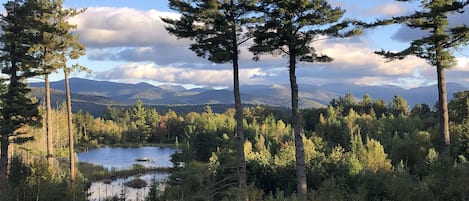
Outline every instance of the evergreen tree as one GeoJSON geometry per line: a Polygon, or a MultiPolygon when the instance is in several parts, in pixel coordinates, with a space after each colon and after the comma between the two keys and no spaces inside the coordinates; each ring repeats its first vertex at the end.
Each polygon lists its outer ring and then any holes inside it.
{"type": "Polygon", "coordinates": [[[66,59],[63,57],[73,57],[78,58],[79,56],[84,54],[83,47],[78,41],[77,36],[74,36],[70,31],[76,27],[73,25],[69,24],[68,19],[82,12],[74,9],[67,9],[63,8],[63,0],[34,0],[34,6],[30,12],[33,12],[35,16],[33,28],[37,31],[37,40],[36,40],[32,50],[34,53],[35,58],[40,64],[40,69],[37,69],[37,72],[44,76],[45,82],[46,127],[47,147],[47,158],[50,166],[53,161],[52,132],[50,127],[52,122],[51,115],[49,74],[53,73],[60,68],[66,68],[66,59]]]}
{"type": "Polygon", "coordinates": [[[135,106],[133,107],[132,112],[132,123],[134,123],[137,129],[138,141],[139,143],[143,143],[146,139],[148,134],[148,126],[146,123],[146,110],[143,105],[143,102],[140,100],[136,100],[135,106]]]}
{"type": "Polygon", "coordinates": [[[395,95],[397,96],[393,96],[393,97],[389,104],[389,112],[395,116],[403,115],[407,115],[408,113],[409,107],[407,102],[403,97],[399,96],[395,95]]]}
{"type": "Polygon", "coordinates": [[[157,178],[153,178],[151,184],[148,194],[145,198],[145,201],[158,201],[160,200],[160,196],[161,192],[159,188],[159,182],[155,179],[157,178]]]}
{"type": "Polygon", "coordinates": [[[214,0],[210,1],[194,0],[189,1],[175,0],[170,0],[170,8],[179,12],[182,14],[181,18],[176,20],[167,18],[162,20],[171,25],[167,29],[169,32],[180,38],[188,38],[196,42],[189,47],[199,56],[206,57],[211,61],[217,63],[223,63],[232,62],[233,72],[233,88],[235,107],[236,111],[235,118],[237,123],[235,133],[238,139],[238,160],[239,184],[241,188],[246,188],[247,184],[246,179],[246,165],[244,153],[244,146],[245,138],[243,126],[243,113],[239,85],[239,65],[238,61],[239,55],[239,46],[246,41],[246,37],[243,33],[242,27],[248,16],[250,7],[254,6],[257,0],[214,0]]]}
{"type": "MultiPolygon", "coordinates": [[[[19,139],[24,132],[20,129],[29,124],[39,125],[40,119],[38,108],[38,102],[27,96],[31,89],[27,88],[26,79],[35,75],[32,68],[36,65],[30,50],[34,41],[34,32],[31,28],[33,15],[30,11],[31,5],[31,1],[10,1],[4,4],[7,13],[1,15],[1,26],[2,32],[0,39],[2,45],[0,51],[1,51],[0,60],[2,64],[1,68],[2,73],[9,76],[8,85],[4,91],[0,94],[1,106],[0,111],[1,115],[0,120],[0,145],[1,149],[0,166],[0,178],[8,176],[9,165],[8,158],[8,150],[11,140],[20,141],[24,141],[19,139]]],[[[4,85],[2,81],[2,90],[4,85]]]]}
{"type": "Polygon", "coordinates": [[[450,118],[452,122],[455,122],[459,124],[464,122],[465,120],[469,119],[469,91],[460,91],[462,92],[458,92],[453,95],[454,96],[450,103],[448,105],[450,118]]]}
{"type": "Polygon", "coordinates": [[[362,99],[358,104],[360,108],[359,110],[361,114],[370,114],[372,109],[372,98],[367,94],[365,94],[362,99]]]}
{"type": "MultiPolygon", "coordinates": [[[[447,159],[450,155],[450,144],[449,121],[447,103],[446,80],[444,70],[452,67],[455,63],[455,58],[452,52],[459,47],[468,43],[469,39],[469,27],[462,25],[450,26],[448,16],[455,13],[462,13],[464,8],[469,4],[469,1],[447,0],[436,0],[430,1],[426,0],[422,0],[419,5],[420,9],[409,15],[394,17],[392,19],[380,20],[368,26],[372,27],[376,26],[392,24],[404,24],[413,29],[418,29],[426,33],[423,37],[413,40],[408,48],[400,51],[388,51],[382,50],[376,53],[383,56],[388,59],[392,60],[397,59],[403,59],[409,55],[414,55],[425,60],[431,65],[436,67],[437,72],[438,90],[438,107],[440,127],[439,131],[440,137],[440,154],[447,159]]],[[[411,0],[397,0],[405,2],[414,2],[411,0]]]]}
{"type": "MultiPolygon", "coordinates": [[[[69,141],[69,151],[70,173],[70,179],[73,183],[75,176],[74,140],[72,116],[72,110],[69,79],[69,74],[74,70],[90,72],[90,70],[83,66],[76,64],[68,68],[66,65],[68,59],[77,59],[81,56],[85,55],[85,46],[78,41],[78,36],[71,33],[71,29],[77,28],[76,26],[66,23],[63,28],[67,33],[63,35],[61,40],[62,42],[62,58],[64,66],[62,67],[64,72],[65,88],[66,94],[67,116],[67,122],[69,141]]],[[[63,12],[77,12],[76,10],[70,9],[63,12]]],[[[62,17],[69,17],[69,15],[62,15],[62,17]]],[[[84,13],[84,10],[79,11],[84,13]]],[[[75,13],[75,15],[79,13],[75,13]]]]}
{"type": "Polygon", "coordinates": [[[349,36],[358,32],[355,29],[341,35],[338,32],[349,26],[349,22],[337,23],[342,17],[345,11],[338,7],[333,7],[325,0],[294,1],[286,0],[262,0],[259,6],[260,15],[260,19],[254,33],[255,39],[254,38],[255,45],[249,49],[256,54],[255,60],[259,58],[258,55],[263,53],[280,54],[284,54],[288,56],[289,63],[288,64],[291,89],[292,124],[294,129],[296,153],[297,192],[300,200],[307,200],[306,172],[303,139],[298,104],[298,86],[296,78],[296,66],[297,62],[328,62],[333,61],[329,56],[317,54],[315,48],[310,45],[321,35],[340,36],[349,36]]]}
{"type": "Polygon", "coordinates": [[[372,108],[375,113],[376,113],[376,117],[380,118],[387,113],[387,109],[386,102],[384,100],[380,99],[375,99],[372,104],[372,108]]]}

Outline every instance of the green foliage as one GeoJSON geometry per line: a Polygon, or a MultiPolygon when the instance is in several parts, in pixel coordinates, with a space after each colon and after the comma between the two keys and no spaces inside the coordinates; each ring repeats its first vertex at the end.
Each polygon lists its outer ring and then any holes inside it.
{"type": "Polygon", "coordinates": [[[185,164],[184,168],[172,173],[168,180],[166,188],[162,198],[165,200],[173,199],[186,200],[213,200],[213,196],[210,192],[210,177],[206,174],[207,165],[197,162],[190,162],[192,163],[185,164]]]}
{"type": "Polygon", "coordinates": [[[38,73],[46,75],[56,71],[59,68],[65,68],[67,59],[65,58],[71,58],[75,59],[84,54],[84,48],[82,44],[78,42],[78,37],[71,32],[76,26],[69,23],[68,19],[79,14],[84,11],[79,11],[75,9],[65,8],[64,9],[62,0],[42,0],[38,1],[29,1],[33,3],[30,12],[35,13],[34,24],[31,28],[35,29],[39,31],[36,37],[35,43],[30,51],[34,52],[35,59],[41,64],[40,69],[37,69],[38,73]]]}
{"type": "Polygon", "coordinates": [[[453,99],[448,103],[448,107],[450,118],[451,121],[460,124],[464,122],[464,120],[468,119],[469,117],[469,91],[463,91],[456,93],[453,95],[453,99]]]}
{"type": "MultiPolygon", "coordinates": [[[[406,173],[410,170],[414,172],[423,172],[419,167],[425,164],[425,157],[432,146],[429,132],[422,131],[424,119],[416,116],[409,116],[407,112],[396,117],[387,112],[391,107],[385,107],[383,114],[390,114],[390,116],[383,115],[380,119],[372,114],[374,110],[362,110],[362,114],[355,111],[353,106],[345,116],[337,108],[329,107],[326,111],[326,117],[319,115],[319,125],[315,126],[312,137],[304,138],[306,162],[308,169],[308,183],[314,190],[310,195],[328,197],[330,192],[324,192],[329,188],[322,187],[328,178],[341,178],[335,181],[337,185],[341,185],[340,189],[347,189],[345,194],[329,195],[334,196],[351,197],[364,200],[379,197],[388,186],[383,182],[374,177],[385,177],[394,174],[394,169],[399,170],[400,174],[406,173]],[[335,146],[331,138],[323,138],[324,134],[314,135],[323,132],[331,132],[326,126],[337,125],[338,129],[335,135],[339,136],[349,136],[344,139],[346,147],[335,146]],[[352,182],[359,183],[359,187],[348,186],[352,182]]],[[[253,111],[249,111],[250,120],[245,122],[247,140],[244,147],[247,162],[248,174],[251,183],[266,193],[263,199],[267,199],[271,192],[283,191],[287,196],[295,192],[295,165],[294,160],[295,154],[291,126],[271,115],[260,115],[253,111]]],[[[186,142],[182,144],[182,152],[178,154],[178,173],[193,174],[192,170],[188,172],[182,164],[193,163],[191,158],[204,156],[201,161],[206,161],[207,165],[204,178],[209,178],[206,188],[210,187],[209,182],[225,182],[221,178],[234,175],[231,168],[235,163],[233,144],[229,142],[229,133],[223,132],[233,130],[232,126],[226,126],[227,119],[234,118],[229,112],[218,114],[211,112],[205,112],[200,114],[192,113],[185,116],[186,134],[186,142]]],[[[220,199],[224,196],[229,197],[233,194],[221,194],[208,199],[220,199]]],[[[396,183],[403,181],[395,178],[396,183]]],[[[232,192],[226,189],[221,192],[232,192]]]]}
{"type": "Polygon", "coordinates": [[[460,156],[462,156],[466,158],[469,158],[469,118],[466,118],[459,124],[452,123],[450,126],[450,130],[452,134],[452,149],[451,154],[452,152],[453,157],[460,156]]]}
{"type": "Polygon", "coordinates": [[[409,109],[409,107],[406,100],[400,96],[394,96],[389,104],[390,112],[393,116],[405,115],[408,113],[409,109]]]}
{"type": "Polygon", "coordinates": [[[133,108],[132,107],[131,120],[131,124],[130,129],[128,132],[127,140],[133,142],[142,143],[148,140],[150,134],[149,131],[149,126],[146,121],[147,115],[146,109],[144,108],[143,103],[141,100],[136,100],[136,102],[133,108]]]}
{"type": "Polygon", "coordinates": [[[18,157],[14,157],[11,162],[11,175],[8,180],[10,185],[11,190],[3,193],[0,200],[12,201],[15,200],[36,200],[40,201],[61,200],[72,200],[83,201],[87,200],[85,195],[86,189],[85,182],[82,177],[77,178],[76,183],[72,184],[68,183],[68,177],[64,174],[63,169],[51,169],[44,160],[36,160],[29,164],[25,163],[23,158],[18,157]],[[56,171],[60,172],[58,175],[56,171]]]}
{"type": "Polygon", "coordinates": [[[450,25],[449,21],[449,17],[455,13],[460,13],[464,12],[464,8],[469,5],[469,1],[445,0],[439,0],[437,1],[422,1],[418,4],[420,9],[408,15],[399,16],[384,20],[379,20],[371,25],[366,25],[372,27],[391,24],[404,24],[410,28],[420,30],[426,33],[421,37],[411,41],[409,47],[400,51],[387,51],[383,50],[374,52],[390,60],[403,59],[409,55],[413,55],[423,59],[436,68],[437,72],[438,92],[438,107],[440,124],[439,127],[439,150],[443,157],[450,159],[450,140],[449,123],[446,88],[446,79],[444,70],[450,68],[455,65],[455,58],[453,51],[462,46],[468,45],[469,39],[469,26],[461,24],[450,25]]]}
{"type": "MultiPolygon", "coordinates": [[[[8,84],[5,91],[5,79],[1,79],[2,89],[0,95],[1,102],[0,115],[0,145],[1,149],[0,154],[0,178],[6,178],[8,169],[8,151],[10,140],[16,137],[22,137],[21,135],[26,133],[19,130],[27,125],[40,125],[41,118],[39,114],[38,105],[38,101],[30,98],[28,94],[31,90],[27,87],[26,80],[34,75],[34,67],[37,63],[34,59],[34,54],[29,51],[34,47],[35,32],[31,27],[34,23],[34,14],[30,10],[34,2],[26,1],[10,1],[5,4],[6,13],[1,15],[2,20],[0,25],[2,30],[0,40],[2,44],[0,58],[2,65],[0,71],[8,77],[8,84]]],[[[22,139],[29,139],[27,137],[22,139]]]]}
{"type": "Polygon", "coordinates": [[[160,187],[160,183],[154,178],[153,178],[151,183],[148,195],[146,196],[144,201],[161,201],[161,192],[162,194],[160,187]]]}
{"type": "Polygon", "coordinates": [[[454,57],[451,53],[451,49],[467,44],[469,37],[467,34],[469,32],[469,28],[464,25],[457,25],[450,28],[448,17],[451,13],[460,12],[469,4],[467,1],[457,1],[452,0],[448,1],[422,1],[420,4],[420,10],[416,11],[410,15],[394,17],[388,20],[380,20],[371,26],[384,25],[395,23],[405,24],[411,28],[418,29],[431,33],[413,41],[411,43],[409,47],[399,52],[381,51],[377,53],[391,59],[402,59],[409,55],[414,55],[426,60],[433,66],[442,65],[441,68],[450,68],[454,62],[454,57]]]}
{"type": "Polygon", "coordinates": [[[297,62],[330,62],[333,60],[329,56],[318,53],[311,44],[321,36],[334,37],[347,37],[361,32],[357,30],[352,30],[345,33],[340,33],[349,26],[349,22],[338,22],[346,12],[339,7],[334,7],[324,0],[304,1],[282,1],[260,0],[257,10],[259,14],[257,22],[253,23],[255,30],[253,34],[255,44],[248,49],[255,54],[254,59],[259,61],[259,55],[263,54],[284,55],[288,56],[289,61],[288,65],[290,82],[291,87],[292,123],[294,129],[296,170],[298,186],[297,192],[301,200],[306,200],[306,193],[307,189],[305,160],[303,140],[303,134],[301,131],[300,118],[298,106],[298,85],[296,79],[296,66],[297,62]]]}
{"type": "Polygon", "coordinates": [[[238,140],[238,146],[237,150],[238,156],[239,181],[241,186],[246,186],[246,165],[243,146],[245,141],[243,122],[243,110],[241,100],[239,78],[239,46],[245,42],[250,38],[249,34],[243,33],[244,26],[250,17],[250,12],[257,2],[257,0],[227,1],[220,1],[216,0],[210,1],[191,0],[193,1],[170,0],[169,5],[171,9],[178,11],[181,15],[178,19],[164,18],[162,20],[170,25],[166,27],[169,32],[179,38],[189,38],[195,42],[190,45],[190,49],[196,53],[198,57],[206,57],[211,61],[215,63],[224,63],[231,62],[233,69],[233,83],[235,110],[236,127],[235,134],[238,140]]]}
{"type": "MultiPolygon", "coordinates": [[[[365,103],[349,101],[352,105],[347,113],[342,113],[340,105],[319,110],[325,114],[318,113],[318,123],[311,132],[311,137],[304,139],[308,181],[310,188],[309,196],[317,200],[425,200],[418,197],[418,192],[426,196],[433,196],[434,191],[425,186],[430,185],[434,187],[439,186],[442,178],[433,178],[432,174],[449,165],[440,161],[432,140],[434,124],[426,124],[434,119],[433,112],[422,108],[421,112],[392,114],[393,106],[385,102],[379,103],[384,106],[380,117],[373,115],[374,109],[360,109],[360,105],[369,105],[374,101],[369,98],[365,103]],[[341,139],[342,143],[337,143],[335,139],[341,139]]],[[[251,119],[244,121],[247,139],[244,146],[249,181],[258,189],[252,199],[269,200],[295,200],[289,196],[295,193],[295,151],[291,126],[275,116],[263,114],[262,110],[245,110],[251,119]]],[[[228,140],[233,128],[232,123],[226,124],[233,115],[229,112],[221,114],[210,112],[188,114],[184,119],[186,141],[182,144],[182,151],[178,156],[177,174],[189,177],[197,172],[191,164],[188,170],[186,164],[194,163],[191,158],[204,156],[203,161],[207,162],[202,177],[195,181],[205,181],[205,185],[194,188],[185,187],[184,192],[201,191],[207,192],[205,199],[237,199],[236,194],[241,189],[233,187],[223,188],[215,195],[208,193],[228,182],[220,178],[234,178],[233,167],[236,161],[233,143],[228,140]]],[[[452,129],[459,140],[454,140],[456,167],[465,164],[466,153],[465,124],[453,124],[452,129]],[[458,157],[455,153],[462,153],[458,157]]],[[[174,199],[182,195],[175,193],[181,187],[176,185],[171,187],[174,199]]],[[[448,189],[446,196],[454,192],[448,189]]],[[[458,175],[466,174],[458,171],[458,175]]]]}
{"type": "MultiPolygon", "coordinates": [[[[464,169],[467,156],[465,132],[468,124],[452,124],[452,130],[458,140],[453,140],[454,157],[455,162],[450,164],[440,160],[432,141],[433,130],[425,131],[425,116],[402,114],[396,117],[388,113],[389,107],[385,111],[385,115],[379,118],[367,113],[360,114],[353,108],[344,115],[336,108],[331,107],[323,111],[328,112],[319,120],[325,125],[332,125],[337,121],[340,128],[335,134],[348,136],[346,145],[336,145],[320,134],[321,130],[311,130],[311,136],[304,139],[309,191],[309,196],[315,200],[406,200],[445,199],[454,194],[461,201],[466,195],[458,192],[465,189],[460,184],[467,173],[464,169]],[[444,185],[445,177],[454,178],[442,195],[438,195],[435,189],[444,185]],[[454,171],[450,174],[443,174],[444,171],[454,171]],[[328,117],[334,121],[327,122],[328,117]]],[[[188,114],[182,118],[173,112],[161,116],[161,121],[168,123],[164,118],[176,119],[183,132],[183,139],[179,144],[181,151],[173,157],[175,164],[165,190],[161,192],[159,200],[167,200],[182,199],[183,194],[185,200],[226,200],[239,198],[241,189],[237,187],[236,176],[236,145],[232,139],[235,121],[230,111],[220,113],[208,112],[188,114]],[[192,161],[199,156],[200,162],[192,161]]],[[[251,200],[296,200],[295,190],[294,146],[291,125],[273,115],[266,115],[262,109],[250,110],[250,121],[244,120],[248,138],[244,146],[247,164],[249,182],[253,185],[246,191],[251,200]]],[[[62,177],[50,175],[39,163],[34,169],[34,177],[22,178],[15,176],[20,187],[26,180],[26,188],[11,189],[11,195],[19,195],[26,190],[36,192],[38,184],[34,182],[39,180],[41,184],[51,186],[48,181],[60,182],[62,177]]],[[[113,120],[87,118],[91,121],[87,121],[82,113],[80,122],[87,127],[89,136],[93,136],[99,129],[112,122],[119,128],[113,120]]],[[[108,173],[98,168],[90,168],[82,171],[97,174],[87,176],[90,180],[107,177],[108,173]]],[[[40,188],[39,197],[47,197],[47,189],[40,188]]],[[[11,174],[20,174],[22,168],[15,163],[15,170],[11,174]]],[[[64,188],[56,187],[66,193],[68,197],[71,193],[64,188]]],[[[60,119],[63,112],[58,111],[53,113],[60,119]]],[[[125,110],[117,113],[125,117],[125,110]]],[[[133,174],[139,170],[133,172],[122,172],[122,174],[133,174]]],[[[315,129],[321,129],[321,125],[316,125],[315,129]]],[[[108,174],[120,174],[119,172],[112,172],[108,174]]],[[[435,118],[429,114],[428,119],[435,118]]],[[[98,134],[103,137],[107,135],[98,134]]]]}
{"type": "Polygon", "coordinates": [[[391,166],[391,161],[388,159],[383,147],[379,142],[373,139],[368,139],[366,140],[366,144],[363,150],[360,150],[361,154],[358,154],[358,157],[363,166],[364,169],[367,170],[374,172],[381,171],[391,171],[392,165],[391,166]]]}
{"type": "Polygon", "coordinates": [[[330,106],[327,109],[326,113],[320,115],[319,124],[315,126],[317,134],[323,138],[329,143],[331,147],[338,145],[344,146],[348,148],[350,140],[350,131],[347,127],[346,122],[342,119],[340,114],[338,114],[338,110],[341,110],[330,106]]]}
{"type": "MultiPolygon", "coordinates": [[[[95,118],[87,113],[79,112],[74,118],[78,142],[86,147],[103,144],[164,142],[178,144],[179,149],[172,159],[174,165],[164,191],[153,180],[147,200],[259,200],[300,200],[295,196],[297,167],[304,164],[294,162],[298,153],[303,153],[310,199],[318,200],[468,200],[469,156],[469,101],[467,92],[459,92],[449,105],[450,125],[452,141],[450,160],[444,159],[438,152],[436,112],[427,105],[416,105],[410,112],[406,101],[401,96],[394,96],[391,102],[373,99],[367,94],[360,101],[351,94],[332,100],[328,108],[302,110],[301,125],[297,105],[292,104],[292,115],[288,116],[282,111],[270,108],[260,107],[230,109],[223,113],[216,113],[209,105],[200,113],[192,112],[182,116],[171,110],[160,114],[153,108],[145,107],[139,99],[133,107],[108,108],[103,118],[95,118]],[[237,173],[240,169],[239,149],[246,156],[249,187],[242,187],[237,173]],[[246,138],[239,143],[234,139],[241,134],[238,123],[242,123],[246,138]]],[[[26,139],[44,140],[42,135],[20,135],[26,132],[41,132],[24,125],[39,123],[37,101],[29,98],[25,80],[37,74],[47,74],[65,66],[65,57],[76,58],[84,54],[84,47],[73,41],[78,38],[69,32],[74,26],[67,23],[66,19],[81,12],[62,8],[62,1],[25,1],[7,1],[2,17],[1,56],[3,73],[9,76],[8,82],[3,82],[0,88],[1,108],[0,128],[2,153],[2,175],[6,170],[8,145],[19,146],[15,151],[27,157],[12,158],[9,180],[0,181],[1,200],[77,200],[85,200],[85,183],[82,177],[75,185],[69,185],[63,170],[51,167],[41,160],[33,160],[37,156],[44,156],[44,150],[31,142],[21,145],[26,139]],[[23,158],[33,158],[26,163],[23,158]]],[[[254,46],[250,48],[258,56],[265,53],[284,54],[290,57],[289,67],[293,92],[298,93],[295,74],[296,62],[328,62],[332,59],[319,53],[310,45],[321,36],[346,37],[361,31],[348,28],[349,22],[338,22],[345,12],[339,8],[334,8],[325,1],[205,1],[173,1],[169,5],[183,15],[177,19],[164,19],[169,25],[168,30],[177,37],[194,39],[190,48],[197,54],[217,63],[233,62],[235,75],[239,44],[254,35],[254,46]],[[244,35],[243,28],[256,28],[252,35],[244,35]]],[[[425,59],[440,70],[453,64],[452,48],[468,43],[467,26],[448,27],[447,14],[464,8],[469,2],[459,1],[422,1],[422,12],[380,21],[375,24],[402,23],[432,33],[412,42],[410,47],[400,52],[377,52],[390,59],[400,59],[412,54],[425,59]]],[[[90,166],[80,165],[89,180],[104,178],[111,174],[126,175],[148,171],[137,166],[131,170],[111,173],[103,168],[90,166]]],[[[67,143],[62,134],[65,113],[62,107],[52,113],[57,136],[54,142],[55,147],[65,147],[67,143]]],[[[59,156],[68,154],[64,148],[59,148],[54,154],[59,156]]],[[[123,200],[126,194],[123,190],[121,195],[110,200],[123,200]]]]}
{"type": "Polygon", "coordinates": [[[194,0],[190,1],[170,0],[169,3],[170,8],[178,12],[182,15],[180,19],[163,18],[163,21],[170,25],[166,29],[172,34],[179,38],[190,38],[195,42],[190,45],[190,49],[195,52],[197,56],[206,57],[211,61],[217,63],[225,63],[230,61],[237,60],[238,46],[245,41],[245,37],[242,33],[242,25],[247,21],[249,12],[248,9],[252,7],[258,1],[254,0],[232,1],[206,1],[194,0]]]}
{"type": "Polygon", "coordinates": [[[325,180],[319,189],[311,192],[310,195],[311,200],[326,201],[336,200],[339,201],[347,201],[352,200],[354,201],[365,200],[363,193],[359,191],[355,191],[349,187],[346,183],[343,178],[333,178],[333,177],[325,180]]]}

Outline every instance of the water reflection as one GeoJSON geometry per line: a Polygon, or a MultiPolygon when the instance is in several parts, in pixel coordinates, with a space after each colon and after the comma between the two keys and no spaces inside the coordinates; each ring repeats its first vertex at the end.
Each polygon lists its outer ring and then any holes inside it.
{"type": "Polygon", "coordinates": [[[131,168],[133,164],[139,164],[143,165],[147,167],[172,167],[170,160],[171,155],[175,152],[175,148],[159,147],[138,147],[134,148],[112,147],[103,147],[101,148],[91,149],[87,152],[82,152],[77,154],[80,162],[84,162],[91,163],[103,166],[109,170],[113,168],[118,169],[127,169],[131,168]],[[150,161],[136,161],[140,158],[148,158],[150,161]]]}
{"type": "MultiPolygon", "coordinates": [[[[172,167],[172,163],[170,162],[171,156],[175,151],[175,148],[159,147],[138,147],[134,148],[114,147],[100,147],[102,148],[91,149],[87,152],[77,153],[79,162],[85,162],[100,165],[110,170],[115,169],[119,170],[131,168],[133,164],[140,164],[146,167],[172,167]]],[[[124,192],[127,201],[144,200],[149,191],[150,186],[153,178],[160,182],[164,182],[168,175],[167,173],[152,173],[150,174],[139,175],[140,179],[146,181],[148,185],[145,188],[137,189],[125,186],[124,183],[134,179],[135,176],[117,179],[107,184],[103,181],[93,182],[88,191],[90,201],[101,201],[116,195],[118,198],[124,192]]],[[[164,184],[158,187],[163,188],[164,184]]]]}
{"type": "MultiPolygon", "coordinates": [[[[152,174],[147,174],[139,176],[139,178],[147,182],[148,185],[145,188],[137,189],[125,186],[124,183],[134,179],[135,176],[123,179],[117,179],[113,181],[109,184],[104,183],[103,181],[93,182],[89,190],[90,196],[87,198],[91,201],[100,201],[113,196],[121,197],[122,194],[124,194],[127,201],[131,201],[144,200],[148,193],[151,185],[152,180],[155,179],[160,182],[164,182],[169,175],[165,173],[154,173],[152,174]]],[[[164,185],[161,185],[159,187],[163,189],[164,185]]]]}

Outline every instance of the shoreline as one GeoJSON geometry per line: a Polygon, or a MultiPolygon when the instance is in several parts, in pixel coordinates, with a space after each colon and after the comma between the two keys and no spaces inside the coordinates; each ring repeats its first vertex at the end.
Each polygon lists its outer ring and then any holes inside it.
{"type": "Polygon", "coordinates": [[[113,169],[109,170],[103,167],[105,166],[84,162],[79,162],[78,168],[81,173],[86,178],[91,182],[99,181],[112,180],[110,181],[120,178],[126,178],[142,174],[155,173],[168,173],[174,168],[170,167],[145,167],[142,165],[135,164],[132,168],[119,170],[113,169]]]}
{"type": "Polygon", "coordinates": [[[92,144],[76,144],[75,147],[75,153],[78,153],[85,152],[90,149],[100,148],[105,147],[115,147],[130,148],[149,147],[155,147],[172,148],[176,148],[177,146],[176,144],[172,143],[145,143],[141,144],[129,143],[120,143],[116,144],[100,144],[96,145],[92,144]]]}

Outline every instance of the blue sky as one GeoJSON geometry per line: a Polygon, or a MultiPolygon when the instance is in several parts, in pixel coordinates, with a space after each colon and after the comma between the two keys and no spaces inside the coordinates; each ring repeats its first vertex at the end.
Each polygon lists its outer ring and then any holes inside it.
{"type": "MultiPolygon", "coordinates": [[[[71,22],[78,25],[77,31],[80,35],[81,40],[87,47],[87,56],[75,61],[92,69],[92,74],[73,74],[73,76],[93,79],[134,83],[139,82],[148,82],[154,84],[174,84],[188,87],[201,86],[232,86],[231,64],[215,65],[202,58],[197,58],[194,53],[187,49],[191,41],[185,40],[178,40],[164,31],[160,17],[175,17],[179,15],[168,9],[166,0],[65,0],[65,6],[76,8],[88,7],[86,12],[72,19],[71,22]]],[[[327,54],[335,59],[331,64],[300,64],[297,72],[299,84],[311,84],[350,83],[368,85],[396,85],[407,88],[435,84],[435,69],[418,58],[413,57],[400,61],[386,63],[383,59],[372,52],[379,49],[398,50],[404,48],[410,39],[415,38],[419,33],[398,25],[388,27],[367,31],[363,36],[342,40],[324,40],[313,44],[317,51],[327,54]]],[[[287,62],[284,57],[265,56],[258,62],[251,61],[252,56],[244,45],[241,49],[240,66],[241,64],[240,78],[241,84],[288,84],[287,62]]],[[[379,18],[405,14],[416,10],[415,5],[389,0],[332,0],[331,4],[347,9],[346,17],[370,21],[379,18]]],[[[447,72],[447,80],[469,86],[469,47],[455,52],[458,63],[453,69],[447,72]]],[[[453,22],[459,24],[469,24],[469,11],[463,14],[451,17],[453,22]]],[[[60,73],[51,77],[56,80],[63,79],[60,73]]]]}

